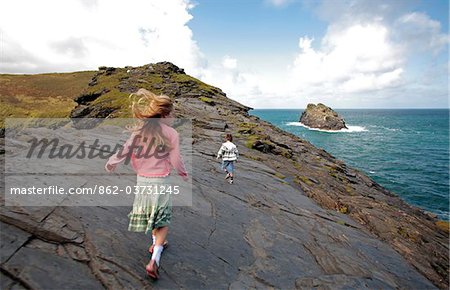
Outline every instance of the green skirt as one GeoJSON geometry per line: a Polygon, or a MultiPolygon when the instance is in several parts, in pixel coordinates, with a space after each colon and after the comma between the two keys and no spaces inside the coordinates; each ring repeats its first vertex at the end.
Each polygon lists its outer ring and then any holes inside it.
{"type": "Polygon", "coordinates": [[[155,194],[155,188],[164,184],[167,178],[158,178],[137,176],[137,185],[136,189],[140,191],[135,194],[132,211],[128,215],[130,220],[128,230],[134,232],[141,232],[150,233],[153,229],[169,225],[172,217],[172,202],[170,194],[155,194]]]}

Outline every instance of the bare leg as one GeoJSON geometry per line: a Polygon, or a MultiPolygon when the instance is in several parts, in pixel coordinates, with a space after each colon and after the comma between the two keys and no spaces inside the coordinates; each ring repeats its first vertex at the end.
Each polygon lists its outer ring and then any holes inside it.
{"type": "Polygon", "coordinates": [[[153,229],[152,232],[152,245],[154,245],[155,241],[155,238],[153,238],[154,237],[156,237],[156,229],[153,229]]]}
{"type": "Polygon", "coordinates": [[[168,230],[169,230],[168,226],[165,226],[155,229],[155,233],[156,239],[155,246],[162,246],[166,240],[168,234],[168,230]]]}
{"type": "MultiPolygon", "coordinates": [[[[168,226],[164,226],[164,227],[157,228],[154,232],[156,237],[155,245],[155,249],[154,251],[157,251],[156,247],[161,246],[161,249],[165,241],[168,233],[168,226]]],[[[152,257],[146,267],[148,273],[152,271],[155,271],[154,268],[151,270],[153,266],[152,267],[152,262],[153,260],[153,265],[159,265],[159,261],[161,253],[162,252],[158,252],[160,254],[157,254],[153,252],[152,257]],[[156,259],[155,257],[156,254],[156,259]]],[[[157,270],[156,269],[156,273],[152,274],[154,275],[150,274],[149,275],[155,278],[155,277],[158,278],[157,270]]]]}

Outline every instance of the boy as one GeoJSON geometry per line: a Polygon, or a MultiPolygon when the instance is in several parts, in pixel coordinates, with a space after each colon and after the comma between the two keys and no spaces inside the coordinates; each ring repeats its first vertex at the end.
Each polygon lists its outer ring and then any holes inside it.
{"type": "Polygon", "coordinates": [[[222,144],[221,148],[219,150],[217,155],[217,159],[222,158],[223,164],[222,162],[222,167],[227,174],[226,175],[225,179],[229,179],[229,183],[231,184],[233,183],[234,163],[238,158],[238,151],[236,146],[232,141],[232,135],[228,133],[226,136],[226,142],[222,144]]]}

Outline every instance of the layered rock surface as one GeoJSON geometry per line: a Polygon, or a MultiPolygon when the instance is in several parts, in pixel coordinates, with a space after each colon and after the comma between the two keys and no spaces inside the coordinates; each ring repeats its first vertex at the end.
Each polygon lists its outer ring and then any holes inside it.
{"type": "MultiPolygon", "coordinates": [[[[175,207],[169,236],[170,246],[163,254],[160,280],[155,282],[146,277],[144,267],[150,257],[146,250],[151,239],[146,235],[127,231],[129,207],[1,207],[1,288],[57,289],[114,289],[185,288],[189,289],[298,288],[428,289],[448,287],[448,232],[436,226],[437,220],[420,210],[410,206],[362,173],[349,167],[326,152],[249,114],[249,108],[230,100],[219,90],[189,78],[171,64],[163,63],[134,68],[101,70],[83,94],[108,89],[94,99],[84,99],[78,106],[86,106],[90,117],[96,117],[95,112],[105,114],[110,109],[108,117],[121,116],[126,106],[120,107],[118,90],[124,99],[137,87],[143,86],[174,97],[177,116],[193,119],[194,156],[193,163],[193,207],[175,207]],[[241,154],[234,185],[226,184],[215,155],[226,131],[233,133],[241,154]]],[[[102,183],[114,182],[116,176],[102,176],[102,183]]],[[[86,178],[99,178],[82,176],[79,181],[80,186],[86,183],[86,178]]]]}
{"type": "Polygon", "coordinates": [[[302,114],[299,121],[308,127],[326,130],[339,130],[347,128],[344,119],[335,112],[335,111],[321,103],[316,104],[308,104],[306,110],[302,114]]]}

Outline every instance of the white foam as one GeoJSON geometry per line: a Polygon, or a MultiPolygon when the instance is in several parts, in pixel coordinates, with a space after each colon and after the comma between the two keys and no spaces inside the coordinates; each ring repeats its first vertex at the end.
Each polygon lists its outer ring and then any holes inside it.
{"type": "Polygon", "coordinates": [[[382,126],[374,125],[369,125],[369,127],[378,128],[384,129],[387,130],[396,132],[397,131],[402,131],[401,129],[395,128],[390,128],[382,126]]]}
{"type": "Polygon", "coordinates": [[[349,126],[351,125],[346,126],[349,128],[344,128],[340,130],[328,130],[313,128],[307,126],[300,122],[289,122],[285,124],[289,126],[300,126],[306,128],[310,130],[325,132],[333,133],[348,132],[362,132],[369,131],[365,128],[367,127],[359,126],[349,126]]]}

